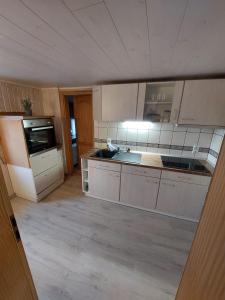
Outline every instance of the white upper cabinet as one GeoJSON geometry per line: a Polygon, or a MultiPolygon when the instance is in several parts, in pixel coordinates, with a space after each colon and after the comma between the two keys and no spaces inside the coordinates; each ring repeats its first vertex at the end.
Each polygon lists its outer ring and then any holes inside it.
{"type": "Polygon", "coordinates": [[[117,121],[136,120],[137,99],[138,89],[138,83],[132,84],[122,84],[108,85],[104,85],[100,87],[93,87],[93,104],[94,108],[93,112],[95,120],[110,121],[117,121]]]}
{"type": "Polygon", "coordinates": [[[177,123],[182,125],[189,124],[194,125],[217,126],[225,126],[225,79],[210,79],[208,80],[189,80],[185,81],[183,95],[180,107],[180,111],[177,123]]]}
{"type": "Polygon", "coordinates": [[[174,122],[178,115],[182,94],[184,82],[182,81],[172,81],[168,82],[160,82],[140,83],[139,86],[138,100],[137,113],[137,119],[140,120],[156,122],[174,122]]]}

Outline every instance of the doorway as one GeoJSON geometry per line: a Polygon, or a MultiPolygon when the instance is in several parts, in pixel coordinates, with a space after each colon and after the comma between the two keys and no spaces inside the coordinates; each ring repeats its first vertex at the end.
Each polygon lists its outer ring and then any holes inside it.
{"type": "Polygon", "coordinates": [[[93,115],[92,94],[92,90],[79,91],[60,91],[60,104],[62,117],[63,127],[64,146],[66,163],[67,170],[67,174],[72,174],[75,168],[80,169],[80,165],[81,156],[89,151],[93,146],[94,139],[93,132],[93,115]]]}

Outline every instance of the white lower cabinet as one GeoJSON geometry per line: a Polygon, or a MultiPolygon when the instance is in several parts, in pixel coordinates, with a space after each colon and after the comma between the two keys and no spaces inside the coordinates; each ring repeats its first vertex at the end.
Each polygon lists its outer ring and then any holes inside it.
{"type": "Polygon", "coordinates": [[[203,206],[208,189],[208,185],[201,185],[184,182],[167,180],[165,179],[161,179],[156,209],[165,213],[171,214],[179,217],[183,217],[191,219],[198,220],[203,206]]]}
{"type": "Polygon", "coordinates": [[[121,176],[121,188],[120,201],[123,203],[127,204],[148,209],[155,209],[158,191],[159,185],[159,179],[150,177],[136,175],[134,174],[130,174],[122,173],[121,176]]]}
{"type": "Polygon", "coordinates": [[[50,186],[55,182],[59,180],[60,180],[60,173],[58,165],[57,165],[52,168],[47,170],[39,175],[34,177],[35,185],[37,193],[38,194],[42,192],[44,190],[50,186]]]}
{"type": "Polygon", "coordinates": [[[104,199],[114,201],[119,201],[120,183],[120,172],[112,171],[99,168],[91,167],[89,165],[88,169],[89,187],[89,194],[104,199]]]}
{"type": "Polygon", "coordinates": [[[91,196],[113,201],[119,201],[119,203],[134,206],[140,208],[152,210],[177,217],[195,220],[199,220],[200,216],[211,179],[212,177],[193,174],[151,168],[141,167],[133,165],[119,164],[100,161],[88,160],[83,168],[83,184],[86,183],[84,191],[91,196]]]}

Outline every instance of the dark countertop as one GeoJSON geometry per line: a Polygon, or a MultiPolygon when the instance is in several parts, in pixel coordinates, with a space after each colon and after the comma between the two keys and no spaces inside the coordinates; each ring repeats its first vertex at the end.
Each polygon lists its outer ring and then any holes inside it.
{"type": "MultiPolygon", "coordinates": [[[[98,149],[92,149],[87,153],[81,156],[83,158],[92,160],[103,161],[107,162],[123,164],[134,165],[142,167],[156,168],[158,169],[171,171],[185,173],[200,175],[207,176],[212,176],[214,169],[206,160],[202,160],[198,159],[207,169],[210,173],[206,173],[201,171],[195,171],[187,169],[183,169],[167,167],[163,166],[163,164],[161,158],[163,155],[152,153],[146,152],[139,152],[133,151],[130,153],[139,153],[141,156],[139,162],[123,161],[110,158],[108,158],[94,157],[93,155],[98,149]]],[[[170,155],[166,155],[164,156],[168,156],[170,155]]]]}

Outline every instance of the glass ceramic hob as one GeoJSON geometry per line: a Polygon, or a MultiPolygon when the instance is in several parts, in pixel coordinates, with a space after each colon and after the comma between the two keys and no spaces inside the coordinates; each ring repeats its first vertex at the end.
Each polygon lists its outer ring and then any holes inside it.
{"type": "Polygon", "coordinates": [[[179,169],[188,170],[195,172],[210,173],[209,171],[199,160],[186,158],[177,157],[167,156],[161,156],[161,159],[164,167],[179,169]]]}

